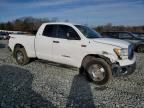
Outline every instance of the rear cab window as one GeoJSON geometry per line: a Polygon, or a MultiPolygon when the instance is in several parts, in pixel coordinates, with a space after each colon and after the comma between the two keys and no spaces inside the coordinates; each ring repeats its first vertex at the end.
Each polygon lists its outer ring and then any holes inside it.
{"type": "Polygon", "coordinates": [[[43,36],[50,37],[56,37],[56,25],[46,25],[43,32],[43,36]]]}

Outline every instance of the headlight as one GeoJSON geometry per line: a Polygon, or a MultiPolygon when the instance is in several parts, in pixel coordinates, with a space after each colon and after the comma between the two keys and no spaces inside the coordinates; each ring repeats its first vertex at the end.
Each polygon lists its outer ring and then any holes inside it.
{"type": "Polygon", "coordinates": [[[114,52],[115,52],[119,59],[127,59],[128,57],[128,49],[126,48],[114,48],[114,52]]]}

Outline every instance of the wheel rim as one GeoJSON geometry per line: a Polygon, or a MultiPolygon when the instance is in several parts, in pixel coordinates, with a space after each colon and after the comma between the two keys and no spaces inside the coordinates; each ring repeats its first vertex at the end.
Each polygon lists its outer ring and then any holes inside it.
{"type": "Polygon", "coordinates": [[[24,56],[22,52],[18,51],[16,54],[17,62],[18,60],[21,64],[23,62],[24,58],[24,56]]]}
{"type": "Polygon", "coordinates": [[[105,77],[105,70],[103,66],[96,64],[94,64],[90,66],[88,70],[89,75],[91,76],[92,80],[97,81],[102,81],[105,77]]]}

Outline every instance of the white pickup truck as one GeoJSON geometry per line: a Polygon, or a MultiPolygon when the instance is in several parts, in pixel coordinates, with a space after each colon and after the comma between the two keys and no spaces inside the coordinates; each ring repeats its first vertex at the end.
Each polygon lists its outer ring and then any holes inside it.
{"type": "Polygon", "coordinates": [[[42,24],[37,33],[36,36],[18,35],[10,35],[9,46],[13,53],[14,57],[15,57],[18,64],[23,65],[27,64],[29,62],[30,58],[36,58],[50,61],[68,65],[76,67],[80,69],[80,73],[85,72],[87,77],[92,81],[97,84],[100,85],[106,84],[110,79],[113,75],[127,75],[132,73],[135,71],[136,59],[133,50],[133,46],[129,43],[128,42],[116,39],[104,38],[102,38],[100,34],[93,30],[88,27],[82,25],[76,24],[66,23],[62,23],[58,22],[60,23],[46,23],[42,24]]]}

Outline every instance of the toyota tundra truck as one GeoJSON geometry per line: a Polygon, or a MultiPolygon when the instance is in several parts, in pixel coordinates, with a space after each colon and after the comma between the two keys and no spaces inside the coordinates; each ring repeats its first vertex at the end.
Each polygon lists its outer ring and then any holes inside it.
{"type": "Polygon", "coordinates": [[[50,61],[75,67],[79,68],[80,73],[85,73],[86,76],[93,82],[98,85],[103,85],[107,83],[111,78],[114,74],[114,76],[128,75],[134,72],[135,70],[136,62],[136,58],[133,49],[133,45],[128,42],[122,40],[116,39],[106,38],[102,38],[102,36],[94,30],[86,26],[78,24],[65,23],[61,22],[57,22],[55,23],[45,23],[41,25],[36,35],[37,36],[19,35],[10,35],[9,44],[9,46],[18,64],[23,65],[27,64],[30,60],[30,58],[37,58],[43,60],[50,61]]]}

